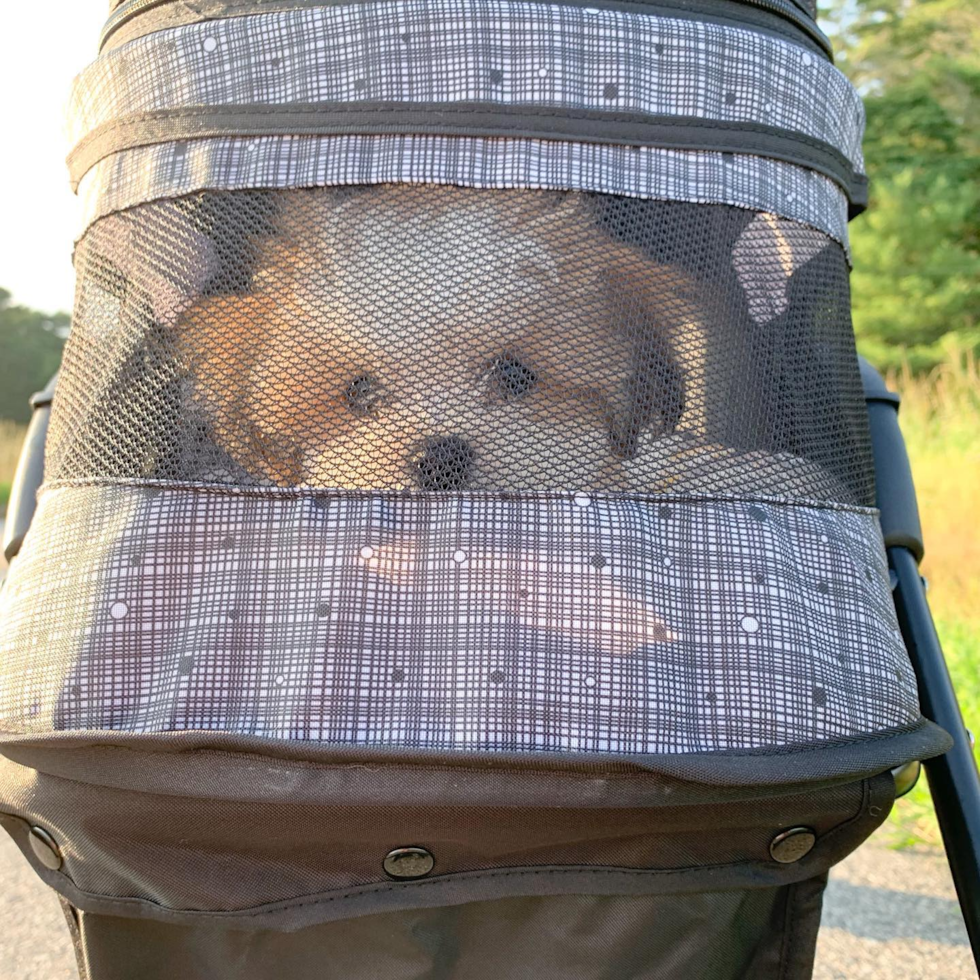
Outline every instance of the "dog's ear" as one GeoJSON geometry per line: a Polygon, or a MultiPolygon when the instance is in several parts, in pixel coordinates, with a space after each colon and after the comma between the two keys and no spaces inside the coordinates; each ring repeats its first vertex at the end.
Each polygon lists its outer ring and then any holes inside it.
{"type": "Polygon", "coordinates": [[[607,276],[614,319],[617,328],[631,343],[631,372],[625,383],[625,397],[610,426],[610,439],[614,454],[628,460],[636,455],[642,433],[651,427],[659,435],[674,433],[685,411],[685,374],[677,355],[676,346],[692,320],[693,303],[684,296],[686,283],[677,271],[650,261],[636,250],[612,246],[607,276]]]}
{"type": "Polygon", "coordinates": [[[669,338],[655,327],[645,331],[645,335],[635,337],[631,373],[626,383],[625,408],[613,419],[610,429],[610,439],[614,453],[622,459],[634,458],[638,450],[640,438],[644,431],[651,428],[658,435],[672,434],[679,424],[685,408],[685,380],[669,338]]]}

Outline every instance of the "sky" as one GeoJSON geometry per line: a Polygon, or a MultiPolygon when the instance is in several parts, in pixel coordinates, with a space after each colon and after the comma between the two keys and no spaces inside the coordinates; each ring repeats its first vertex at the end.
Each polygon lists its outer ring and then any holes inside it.
{"type": "Polygon", "coordinates": [[[71,255],[78,219],[77,200],[71,191],[64,161],[67,151],[63,128],[64,108],[74,76],[95,57],[99,32],[109,7],[109,0],[61,0],[49,5],[16,2],[5,4],[0,31],[0,117],[4,136],[0,148],[0,285],[14,293],[14,301],[48,312],[71,309],[74,283],[71,255]]]}

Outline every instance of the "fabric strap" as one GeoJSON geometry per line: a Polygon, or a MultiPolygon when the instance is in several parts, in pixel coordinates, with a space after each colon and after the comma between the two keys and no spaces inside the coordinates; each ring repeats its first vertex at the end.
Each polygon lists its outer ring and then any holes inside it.
{"type": "Polygon", "coordinates": [[[698,150],[759,155],[813,169],[838,183],[849,199],[851,216],[863,211],[867,203],[867,177],[854,171],[842,153],[830,144],[783,128],[754,123],[720,122],[691,117],[536,106],[516,106],[479,102],[445,103],[422,106],[406,102],[292,104],[274,109],[260,104],[199,109],[161,110],[114,119],[93,131],[70,153],[69,164],[74,187],[93,165],[110,154],[140,146],[206,137],[295,135],[408,134],[553,139],[608,144],[634,145],[679,150],[698,150]]]}
{"type": "Polygon", "coordinates": [[[76,83],[71,114],[71,174],[74,185],[98,162],[136,149],[195,140],[268,137],[391,136],[534,140],[570,145],[656,148],[667,152],[742,155],[793,165],[833,181],[848,198],[852,215],[861,209],[866,195],[860,144],[864,118],[859,98],[842,74],[812,49],[759,30],[648,12],[643,4],[596,8],[579,4],[517,0],[382,0],[302,6],[249,16],[232,16],[159,30],[104,52],[76,83]]]}

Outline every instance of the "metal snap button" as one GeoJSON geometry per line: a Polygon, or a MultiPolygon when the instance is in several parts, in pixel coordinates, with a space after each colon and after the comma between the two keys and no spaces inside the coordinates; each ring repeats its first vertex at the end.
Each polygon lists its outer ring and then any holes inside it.
{"type": "Polygon", "coordinates": [[[44,866],[55,871],[61,868],[62,858],[58,846],[50,834],[40,827],[35,826],[30,829],[29,839],[30,845],[35,855],[44,866]]]}
{"type": "Polygon", "coordinates": [[[893,769],[892,773],[895,785],[895,795],[896,799],[905,795],[911,791],[918,781],[921,770],[921,762],[914,761],[893,769]]]}
{"type": "Polygon", "coordinates": [[[774,837],[769,848],[772,858],[779,863],[793,863],[801,859],[811,851],[816,841],[816,834],[811,828],[803,827],[794,827],[786,830],[774,837]]]}
{"type": "Polygon", "coordinates": [[[418,847],[403,847],[394,849],[387,854],[383,863],[383,867],[386,874],[393,878],[405,880],[421,878],[429,874],[434,866],[434,857],[428,850],[418,847]]]}

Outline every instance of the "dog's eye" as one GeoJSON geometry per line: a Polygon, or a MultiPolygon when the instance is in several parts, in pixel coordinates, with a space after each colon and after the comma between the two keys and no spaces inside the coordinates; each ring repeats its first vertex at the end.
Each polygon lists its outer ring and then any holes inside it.
{"type": "Polygon", "coordinates": [[[523,397],[529,393],[538,381],[536,372],[520,360],[511,356],[502,356],[493,360],[487,373],[489,383],[494,393],[506,399],[514,399],[523,397]]]}
{"type": "Polygon", "coordinates": [[[382,388],[370,375],[361,375],[351,380],[346,389],[346,400],[349,407],[355,414],[362,415],[370,414],[377,410],[383,399],[384,393],[382,388]]]}

